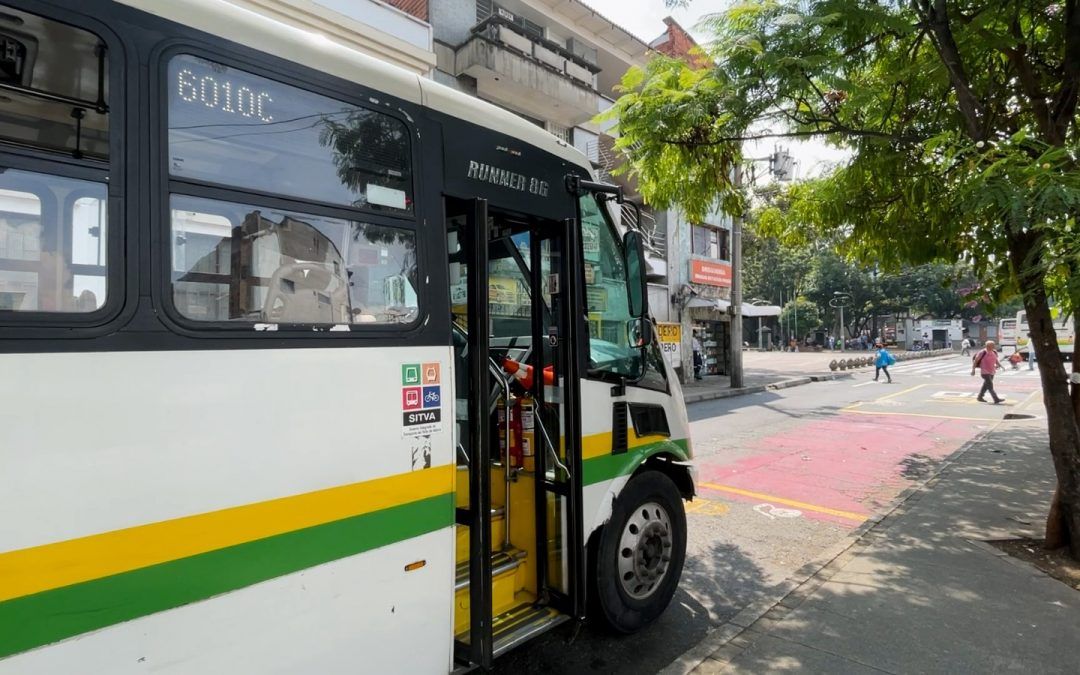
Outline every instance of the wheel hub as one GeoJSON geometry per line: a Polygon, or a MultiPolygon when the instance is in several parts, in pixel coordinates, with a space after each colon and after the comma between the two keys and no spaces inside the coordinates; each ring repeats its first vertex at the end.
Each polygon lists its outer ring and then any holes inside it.
{"type": "Polygon", "coordinates": [[[673,541],[670,517],[666,509],[656,502],[649,502],[638,507],[627,521],[621,537],[618,555],[618,568],[620,584],[627,595],[639,600],[649,597],[660,585],[667,575],[670,565],[673,541]]]}

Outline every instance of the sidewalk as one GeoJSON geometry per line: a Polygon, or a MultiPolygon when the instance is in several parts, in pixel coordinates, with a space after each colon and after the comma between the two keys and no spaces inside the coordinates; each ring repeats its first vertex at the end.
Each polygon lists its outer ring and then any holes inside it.
{"type": "Polygon", "coordinates": [[[823,372],[797,375],[772,371],[758,371],[744,370],[744,387],[732,389],[729,376],[717,375],[706,376],[700,381],[692,381],[682,385],[684,402],[688,404],[704,401],[744,395],[808,384],[812,382],[830,380],[845,376],[844,373],[823,372]]]}
{"type": "MultiPolygon", "coordinates": [[[[869,352],[766,352],[744,351],[744,387],[732,390],[729,376],[717,375],[706,376],[700,381],[691,381],[682,385],[684,400],[687,404],[797,386],[814,382],[832,380],[854,376],[860,373],[873,372],[873,367],[864,367],[853,370],[831,371],[828,365],[833,359],[863,357],[873,354],[869,352]]],[[[933,359],[954,358],[953,354],[928,358],[933,359]]]]}
{"type": "Polygon", "coordinates": [[[970,445],[891,513],[799,576],[788,581],[786,596],[761,607],[751,607],[712,634],[664,672],[729,673],[792,671],[823,673],[997,672],[1011,670],[1044,673],[1080,673],[1080,651],[1075,648],[1080,630],[1080,593],[984,543],[988,540],[1040,535],[1054,479],[1043,423],[1003,423],[970,445]]]}

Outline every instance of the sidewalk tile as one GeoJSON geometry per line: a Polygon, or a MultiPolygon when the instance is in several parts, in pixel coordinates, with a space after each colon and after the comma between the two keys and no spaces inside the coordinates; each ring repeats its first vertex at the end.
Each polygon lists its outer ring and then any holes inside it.
{"type": "Polygon", "coordinates": [[[1031,517],[1044,512],[1054,483],[1044,426],[1001,426],[971,448],[894,513],[814,579],[822,583],[815,588],[809,584],[796,592],[802,602],[784,602],[793,609],[777,621],[754,626],[769,631],[744,651],[724,653],[730,660],[719,673],[797,671],[817,673],[876,672],[996,672],[1012,670],[1043,673],[1080,673],[1080,652],[1074,645],[1080,630],[1080,593],[1025,564],[1004,557],[976,540],[1004,536],[1031,528],[1031,517]]]}

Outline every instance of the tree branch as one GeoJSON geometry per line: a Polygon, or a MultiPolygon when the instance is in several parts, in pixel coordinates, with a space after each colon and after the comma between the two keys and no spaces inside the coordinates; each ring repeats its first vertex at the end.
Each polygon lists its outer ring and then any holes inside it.
{"type": "Polygon", "coordinates": [[[874,130],[848,128],[843,126],[835,127],[826,129],[760,134],[745,136],[735,136],[715,138],[707,141],[667,139],[659,139],[662,143],[686,147],[700,147],[719,145],[727,143],[745,142],[776,138],[798,138],[829,135],[842,135],[858,137],[868,137],[886,139],[906,144],[919,143],[926,140],[925,136],[891,134],[874,130]]]}
{"type": "MultiPolygon", "coordinates": [[[[1027,58],[1028,49],[1026,44],[1021,43],[1015,48],[1010,48],[1003,50],[1016,71],[1022,92],[1030,100],[1035,118],[1041,133],[1050,141],[1053,131],[1050,109],[1046,101],[1046,94],[1040,90],[1038,79],[1027,58]]],[[[1016,33],[1020,28],[1016,26],[1016,33]]]]}
{"type": "Polygon", "coordinates": [[[1063,62],[1063,74],[1061,84],[1052,104],[1051,121],[1057,141],[1055,145],[1064,144],[1069,125],[1073,124],[1080,95],[1080,2],[1076,0],[1065,0],[1065,29],[1066,41],[1063,62]]]}
{"type": "Polygon", "coordinates": [[[970,82],[965,71],[959,49],[951,28],[945,0],[933,0],[932,7],[929,0],[915,0],[915,9],[929,28],[933,37],[932,42],[946,68],[950,81],[957,96],[958,105],[964,119],[968,134],[973,140],[983,140],[980,119],[981,114],[980,105],[971,89],[970,82]]]}

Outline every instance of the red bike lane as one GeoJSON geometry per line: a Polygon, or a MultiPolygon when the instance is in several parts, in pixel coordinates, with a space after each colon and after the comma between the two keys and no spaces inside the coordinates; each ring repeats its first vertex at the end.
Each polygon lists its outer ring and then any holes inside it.
{"type": "Polygon", "coordinates": [[[1006,412],[1039,408],[1037,383],[1024,383],[1021,388],[1011,387],[1017,397],[1008,407],[977,403],[969,379],[949,378],[938,382],[919,384],[869,401],[856,403],[827,418],[811,420],[778,433],[759,436],[734,460],[726,460],[722,453],[699,461],[699,485],[705,498],[752,503],[765,516],[785,518],[804,517],[853,528],[893,501],[904,489],[930,475],[932,468],[985,428],[1000,421],[1006,412]]]}

